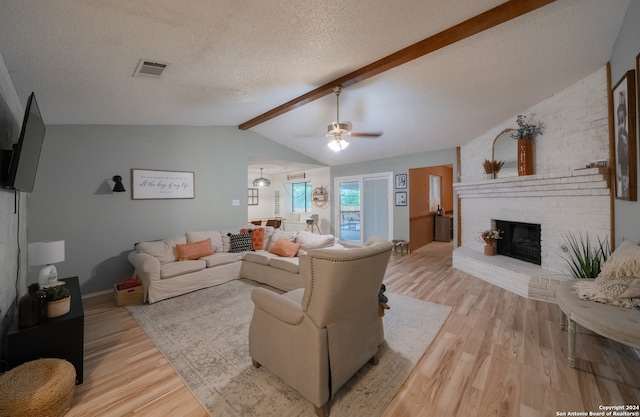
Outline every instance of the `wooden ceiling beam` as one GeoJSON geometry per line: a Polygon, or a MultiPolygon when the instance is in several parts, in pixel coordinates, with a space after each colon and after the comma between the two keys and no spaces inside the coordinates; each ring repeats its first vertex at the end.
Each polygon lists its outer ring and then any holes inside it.
{"type": "Polygon", "coordinates": [[[467,38],[556,1],[557,0],[510,0],[496,7],[392,54],[350,73],[325,84],[307,93],[289,101],[250,120],[239,125],[239,129],[246,130],[251,128],[332,93],[335,86],[347,87],[372,77],[440,49],[467,38]]]}

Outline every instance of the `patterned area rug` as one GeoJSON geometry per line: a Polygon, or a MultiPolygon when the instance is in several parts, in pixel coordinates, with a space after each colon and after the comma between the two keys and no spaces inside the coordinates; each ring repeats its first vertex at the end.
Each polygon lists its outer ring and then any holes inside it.
{"type": "MultiPolygon", "coordinates": [[[[133,316],[203,404],[213,416],[275,416],[315,416],[314,406],[263,367],[255,370],[248,353],[248,329],[253,309],[250,293],[258,284],[248,280],[235,280],[230,282],[152,304],[127,307],[133,316]]],[[[435,304],[387,292],[391,309],[384,315],[385,341],[381,349],[377,366],[367,364],[341,388],[329,405],[331,417],[375,416],[380,414],[426,350],[450,312],[450,307],[435,304]]]]}

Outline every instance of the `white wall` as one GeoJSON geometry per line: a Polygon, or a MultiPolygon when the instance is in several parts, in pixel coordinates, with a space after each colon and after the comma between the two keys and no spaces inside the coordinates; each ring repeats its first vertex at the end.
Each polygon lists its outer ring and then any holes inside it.
{"type": "MultiPolygon", "coordinates": [[[[23,193],[0,189],[0,357],[4,356],[5,336],[13,316],[12,306],[19,296],[26,292],[26,271],[25,267],[27,256],[27,196],[23,193]]],[[[3,118],[14,118],[15,127],[20,125],[24,110],[16,92],[1,54],[0,55],[0,104],[3,108],[3,118]]],[[[19,132],[2,132],[11,136],[19,134],[19,132]]],[[[0,371],[4,368],[0,365],[0,371]]],[[[3,140],[9,139],[4,136],[3,140]]]]}
{"type": "MultiPolygon", "coordinates": [[[[331,196],[330,167],[321,167],[302,171],[306,174],[304,179],[288,181],[287,174],[268,175],[266,172],[263,176],[271,180],[271,187],[258,187],[259,197],[259,206],[248,206],[248,219],[260,219],[277,217],[290,218],[292,203],[290,194],[290,184],[293,182],[299,182],[310,181],[312,189],[322,186],[328,190],[331,196]],[[276,214],[275,207],[275,195],[276,191],[280,193],[279,204],[280,212],[276,214]]],[[[321,231],[326,234],[330,233],[330,223],[331,201],[324,207],[320,208],[313,205],[310,214],[319,214],[319,223],[321,231]]],[[[252,182],[254,177],[249,176],[248,187],[253,188],[252,182]]],[[[309,216],[304,214],[300,217],[305,218],[309,216]]],[[[293,172],[289,174],[297,174],[303,172],[293,172]]]]}
{"type": "MultiPolygon", "coordinates": [[[[613,49],[611,59],[611,69],[612,85],[616,84],[627,70],[636,69],[635,58],[640,52],[640,17],[640,1],[633,0],[630,4],[624,19],[623,24],[613,49]]],[[[615,229],[616,243],[618,244],[624,239],[640,242],[640,192],[639,200],[634,202],[615,199],[615,229]]],[[[636,117],[636,125],[637,171],[640,181],[640,117],[636,117]]],[[[640,86],[636,85],[636,95],[640,97],[640,86]]],[[[640,106],[638,106],[637,116],[640,116],[640,106]]]]}
{"type": "Polygon", "coordinates": [[[566,271],[566,264],[562,257],[561,247],[566,244],[563,234],[567,232],[576,233],[587,232],[593,237],[609,238],[611,234],[610,225],[610,191],[606,186],[607,175],[596,178],[584,179],[582,174],[590,170],[580,170],[592,160],[609,160],[608,106],[606,67],[529,109],[520,113],[528,116],[535,114],[535,119],[545,123],[546,129],[543,136],[539,136],[534,142],[535,156],[535,182],[527,177],[514,177],[513,183],[510,178],[484,181],[483,159],[491,159],[492,140],[506,127],[516,127],[516,115],[491,131],[461,147],[462,184],[478,183],[477,188],[483,187],[488,193],[479,196],[467,191],[468,198],[463,199],[461,205],[462,231],[462,246],[481,251],[483,244],[478,238],[482,230],[491,229],[491,219],[541,224],[542,268],[557,271],[566,271]],[[510,187],[514,192],[496,193],[505,187],[510,187]],[[521,191],[525,186],[529,187],[526,193],[521,191]],[[495,187],[495,192],[491,192],[488,186],[495,187]],[[568,190],[565,184],[573,184],[568,190]],[[605,189],[595,190],[599,186],[605,189]]]}

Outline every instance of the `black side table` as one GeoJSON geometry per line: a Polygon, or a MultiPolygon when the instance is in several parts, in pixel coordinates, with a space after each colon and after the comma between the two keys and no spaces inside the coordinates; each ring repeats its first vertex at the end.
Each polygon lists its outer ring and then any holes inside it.
{"type": "Polygon", "coordinates": [[[18,316],[13,321],[7,335],[6,355],[9,368],[13,368],[25,362],[42,358],[57,358],[64,359],[73,364],[76,370],[76,383],[81,384],[83,380],[84,313],[78,277],[71,277],[60,280],[65,282],[71,296],[70,312],[65,315],[53,318],[47,318],[45,323],[35,326],[22,329],[18,328],[18,316]]]}

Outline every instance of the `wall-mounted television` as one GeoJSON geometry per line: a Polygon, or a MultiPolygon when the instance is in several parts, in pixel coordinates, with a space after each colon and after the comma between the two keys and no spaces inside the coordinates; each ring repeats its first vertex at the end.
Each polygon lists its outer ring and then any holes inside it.
{"type": "Polygon", "coordinates": [[[45,126],[40,113],[34,93],[31,93],[28,99],[22,126],[17,143],[13,144],[12,149],[4,149],[2,152],[2,186],[5,188],[14,189],[29,193],[33,191],[34,184],[42,146],[45,134],[45,126]]]}

